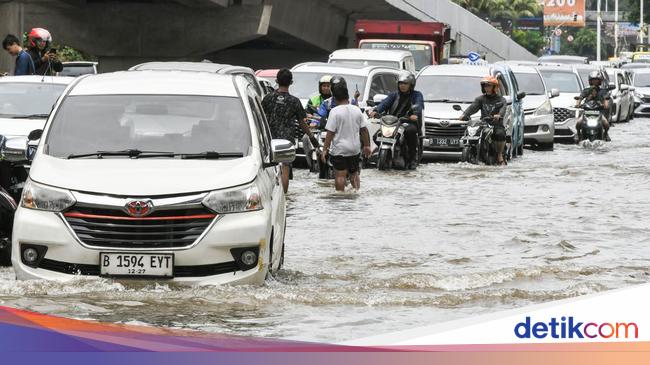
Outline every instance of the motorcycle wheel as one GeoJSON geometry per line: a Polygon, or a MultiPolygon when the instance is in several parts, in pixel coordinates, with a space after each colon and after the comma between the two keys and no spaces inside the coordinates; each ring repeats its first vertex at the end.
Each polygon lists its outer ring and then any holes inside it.
{"type": "Polygon", "coordinates": [[[385,149],[381,149],[379,153],[379,156],[377,166],[378,170],[386,170],[390,169],[391,159],[390,155],[390,151],[385,149]]]}

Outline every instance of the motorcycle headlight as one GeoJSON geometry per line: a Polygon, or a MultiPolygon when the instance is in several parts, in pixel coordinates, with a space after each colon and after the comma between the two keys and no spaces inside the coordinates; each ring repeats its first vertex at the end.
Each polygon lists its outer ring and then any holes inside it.
{"type": "Polygon", "coordinates": [[[537,116],[548,115],[553,113],[552,106],[549,100],[547,100],[535,110],[534,115],[537,116]]]}
{"type": "Polygon", "coordinates": [[[468,126],[467,129],[467,133],[469,137],[474,137],[477,133],[479,129],[479,126],[468,126]]]}
{"type": "Polygon", "coordinates": [[[261,210],[263,208],[261,196],[257,187],[254,183],[243,187],[213,191],[210,193],[203,199],[202,204],[211,210],[218,214],[237,213],[261,210]]]}
{"type": "Polygon", "coordinates": [[[598,120],[594,118],[591,118],[587,120],[587,126],[592,127],[597,127],[598,123],[598,120]]]}
{"type": "Polygon", "coordinates": [[[73,195],[68,190],[51,187],[39,184],[29,180],[24,184],[21,200],[21,207],[30,209],[54,212],[60,212],[74,205],[76,201],[73,195]]]}
{"type": "Polygon", "coordinates": [[[388,126],[384,126],[381,128],[382,134],[385,137],[392,137],[394,134],[397,128],[397,126],[393,126],[389,127],[388,126]]]}

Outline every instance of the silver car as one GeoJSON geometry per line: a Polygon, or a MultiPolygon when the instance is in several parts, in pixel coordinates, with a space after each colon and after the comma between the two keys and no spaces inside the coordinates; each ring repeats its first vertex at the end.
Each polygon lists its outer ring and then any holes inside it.
{"type": "Polygon", "coordinates": [[[547,87],[551,89],[557,89],[561,94],[552,100],[554,118],[555,134],[554,141],[574,143],[576,135],[575,120],[576,113],[574,109],[576,103],[574,98],[580,95],[583,86],[578,73],[574,68],[570,67],[548,66],[541,66],[537,68],[542,76],[547,87]]]}
{"type": "Polygon", "coordinates": [[[511,66],[520,90],[526,92],[526,97],[523,101],[525,119],[524,138],[524,143],[534,145],[542,149],[552,150],[554,146],[554,134],[555,130],[552,104],[550,99],[559,96],[560,94],[558,89],[549,90],[543,80],[538,70],[534,68],[525,66],[511,66]]]}
{"type": "Polygon", "coordinates": [[[636,108],[634,112],[634,116],[646,117],[650,116],[650,68],[645,68],[643,69],[638,69],[634,71],[633,82],[635,101],[636,108]]]}
{"type": "Polygon", "coordinates": [[[611,122],[627,122],[633,117],[634,109],[634,92],[635,88],[629,84],[625,70],[613,68],[606,69],[609,76],[610,82],[609,86],[614,88],[611,92],[612,107],[611,122]]]}

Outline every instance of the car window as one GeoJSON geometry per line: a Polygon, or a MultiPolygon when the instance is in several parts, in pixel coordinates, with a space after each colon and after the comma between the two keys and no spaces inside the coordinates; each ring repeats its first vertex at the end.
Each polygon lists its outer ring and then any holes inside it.
{"type": "Polygon", "coordinates": [[[540,72],[545,81],[548,88],[553,90],[553,88],[557,89],[561,92],[572,93],[581,93],[581,87],[578,75],[572,72],[567,72],[552,70],[540,70],[540,72]]]}
{"type": "Polygon", "coordinates": [[[240,75],[242,76],[253,86],[256,93],[260,96],[261,96],[265,95],[256,79],[253,75],[246,73],[239,73],[236,75],[240,75]]]}
{"type": "Polygon", "coordinates": [[[27,117],[31,115],[48,115],[56,101],[66,88],[66,85],[45,82],[41,83],[25,83],[21,82],[17,83],[4,82],[0,84],[0,116],[9,117],[27,117]]]}
{"type": "Polygon", "coordinates": [[[498,73],[497,76],[499,83],[500,94],[505,97],[506,96],[510,95],[510,91],[508,83],[507,83],[505,78],[502,74],[498,73]]]}
{"type": "Polygon", "coordinates": [[[384,74],[382,77],[384,85],[385,90],[385,94],[387,95],[398,90],[398,76],[394,74],[384,74]]]}
{"type": "Polygon", "coordinates": [[[262,109],[257,98],[253,97],[250,93],[254,94],[254,90],[250,90],[249,93],[248,99],[256,126],[257,130],[257,135],[258,141],[260,145],[262,155],[265,162],[269,154],[270,148],[270,140],[268,135],[267,126],[266,122],[263,116],[262,109]]]}
{"type": "Polygon", "coordinates": [[[380,94],[386,94],[385,90],[384,81],[382,77],[382,74],[376,74],[372,77],[370,89],[369,98],[371,100],[373,99],[375,95],[380,94]]]}
{"type": "Polygon", "coordinates": [[[508,73],[510,80],[512,80],[513,88],[513,93],[517,93],[520,90],[519,85],[516,78],[511,70],[509,70],[508,73]]]}
{"type": "Polygon", "coordinates": [[[517,73],[515,79],[520,88],[519,90],[526,92],[527,95],[545,95],[545,88],[541,77],[536,73],[517,73]]]}
{"type": "Polygon", "coordinates": [[[618,73],[617,76],[619,86],[620,85],[625,84],[626,82],[622,74],[618,73]]]}

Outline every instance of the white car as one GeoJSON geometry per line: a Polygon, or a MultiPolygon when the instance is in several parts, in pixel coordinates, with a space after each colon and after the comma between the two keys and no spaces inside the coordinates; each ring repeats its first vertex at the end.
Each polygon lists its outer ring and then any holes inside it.
{"type": "Polygon", "coordinates": [[[360,65],[371,66],[380,66],[406,70],[415,74],[416,71],[414,58],[411,52],[404,50],[392,50],[370,49],[364,49],[357,48],[353,49],[343,49],[337,50],[329,55],[328,63],[340,63],[360,65]]]}
{"type": "Polygon", "coordinates": [[[259,283],[282,266],[286,212],[285,199],[279,180],[277,163],[293,161],[296,151],[288,141],[272,140],[254,85],[242,76],[180,71],[142,71],[102,74],[77,78],[57,103],[46,125],[15,217],[12,262],[18,279],[66,280],[79,275],[174,281],[187,284],[259,283]]]}
{"type": "Polygon", "coordinates": [[[31,130],[42,129],[54,104],[70,82],[74,81],[72,77],[31,76],[0,77],[0,134],[6,138],[21,137],[27,137],[31,130]]]}
{"type": "Polygon", "coordinates": [[[71,61],[69,62],[63,62],[64,69],[60,72],[59,71],[59,76],[66,76],[77,77],[82,75],[91,74],[98,74],[98,62],[86,61],[71,61]]]}
{"type": "Polygon", "coordinates": [[[633,85],[635,88],[634,92],[635,100],[635,105],[636,107],[634,112],[635,116],[644,117],[650,117],[650,68],[646,68],[644,69],[635,69],[633,75],[633,85]]]}
{"type": "Polygon", "coordinates": [[[520,90],[526,93],[526,97],[523,101],[525,118],[524,139],[525,143],[535,145],[541,149],[552,150],[554,146],[554,134],[555,130],[552,104],[550,99],[560,96],[559,90],[555,89],[548,89],[539,72],[534,67],[520,66],[511,66],[520,90]]]}
{"type": "Polygon", "coordinates": [[[580,77],[576,70],[571,67],[547,66],[541,66],[537,68],[542,76],[548,89],[557,89],[561,94],[552,100],[554,119],[555,134],[554,141],[574,143],[577,134],[575,126],[575,122],[576,112],[575,108],[576,102],[575,97],[581,94],[583,87],[580,77]]]}
{"type": "Polygon", "coordinates": [[[634,94],[635,88],[630,85],[625,69],[623,70],[616,68],[607,68],[606,71],[609,75],[611,94],[612,106],[611,122],[627,122],[633,117],[634,109],[634,94]]]}

